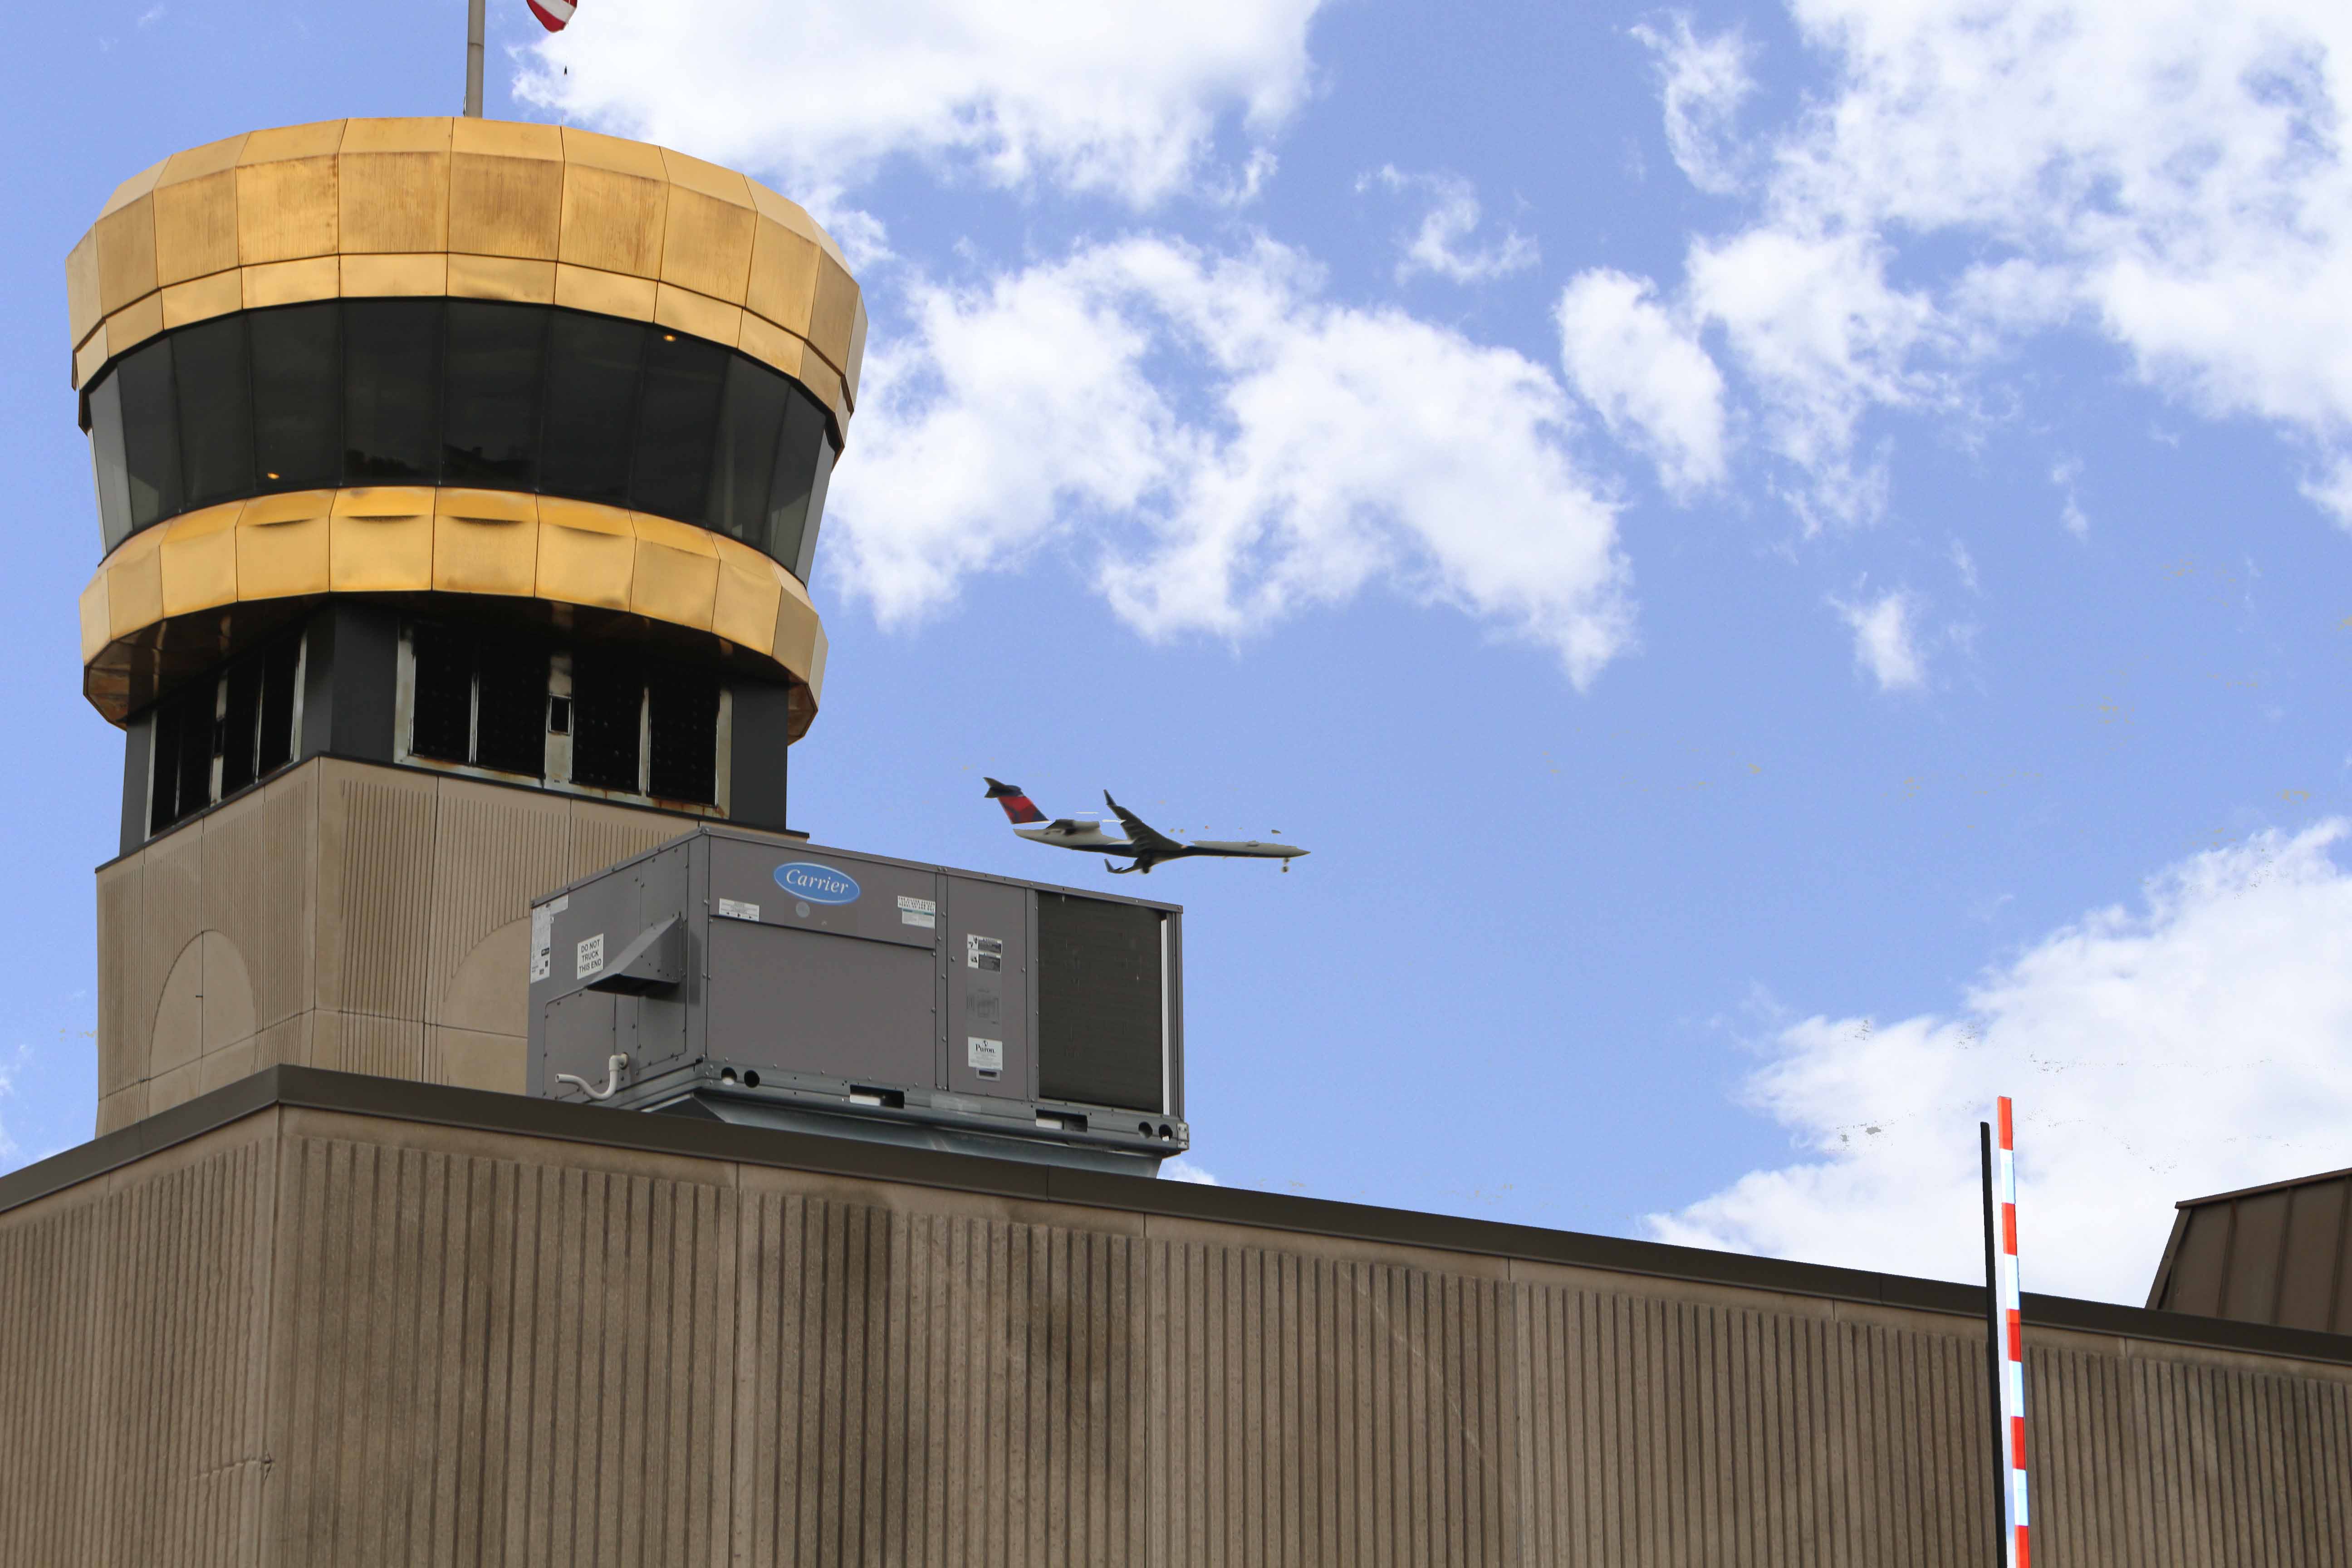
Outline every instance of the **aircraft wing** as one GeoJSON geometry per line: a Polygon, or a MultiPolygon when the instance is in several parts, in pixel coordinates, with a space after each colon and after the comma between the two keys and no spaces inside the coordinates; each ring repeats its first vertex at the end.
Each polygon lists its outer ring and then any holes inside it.
{"type": "Polygon", "coordinates": [[[1296,846],[1261,841],[1220,841],[1198,840],[1189,846],[1196,854],[1225,857],[1291,859],[1305,856],[1307,851],[1296,846]]]}
{"type": "Polygon", "coordinates": [[[1063,818],[1055,820],[1041,827],[1016,827],[1013,830],[1020,837],[1056,847],[1084,850],[1108,850],[1121,853],[1129,847],[1129,841],[1106,835],[1096,822],[1063,818]]]}
{"type": "Polygon", "coordinates": [[[1159,850],[1181,850],[1186,847],[1181,842],[1159,832],[1118,803],[1105,791],[1105,800],[1122,825],[1131,844],[1139,847],[1159,850]]]}

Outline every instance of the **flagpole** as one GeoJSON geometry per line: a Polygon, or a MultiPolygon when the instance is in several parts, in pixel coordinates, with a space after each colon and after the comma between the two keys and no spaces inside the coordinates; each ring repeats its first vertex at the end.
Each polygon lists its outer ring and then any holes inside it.
{"type": "Polygon", "coordinates": [[[486,0],[468,0],[468,21],[466,87],[464,114],[467,117],[479,118],[483,117],[483,86],[485,10],[486,0]]]}
{"type": "Polygon", "coordinates": [[[1997,1268],[1996,1203],[1994,1185],[1993,1135],[1990,1124],[1980,1122],[1980,1163],[1982,1184],[1988,1342],[1987,1347],[1994,1467],[1994,1568],[2002,1568],[2007,1562],[2009,1469],[2003,1457],[2008,1437],[2003,1418],[2002,1377],[2002,1310],[1997,1268]]]}

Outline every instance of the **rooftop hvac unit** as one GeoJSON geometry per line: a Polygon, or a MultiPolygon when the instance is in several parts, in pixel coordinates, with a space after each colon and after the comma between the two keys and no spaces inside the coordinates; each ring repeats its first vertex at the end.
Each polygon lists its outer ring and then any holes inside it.
{"type": "Polygon", "coordinates": [[[532,907],[530,997],[532,1092],[548,1098],[1113,1170],[1148,1171],[1190,1144],[1182,1110],[1180,908],[707,827],[572,884],[532,907]]]}

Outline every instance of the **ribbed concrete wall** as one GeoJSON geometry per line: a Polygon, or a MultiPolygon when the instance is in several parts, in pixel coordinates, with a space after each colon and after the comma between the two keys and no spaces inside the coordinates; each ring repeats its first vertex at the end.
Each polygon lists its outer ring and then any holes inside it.
{"type": "Polygon", "coordinates": [[[268,1467],[264,1394],[276,1152],[269,1115],[149,1161],[129,1180],[103,1179],[0,1219],[0,1564],[221,1564],[257,1563],[268,1467]]]}
{"type": "MultiPolygon", "coordinates": [[[[1965,1317],[1290,1233],[288,1108],[265,1138],[247,1122],[0,1216],[0,1563],[1183,1565],[1573,1563],[1980,1565],[1990,1559],[1981,1331],[1965,1317]]],[[[2032,1363],[2038,1559],[2046,1565],[2345,1564],[2352,1554],[2352,1367],[2042,1330],[2032,1363]]]]}
{"type": "Polygon", "coordinates": [[[320,758],[289,770],[253,792],[160,837],[99,872],[99,1132],[110,1132],[278,1062],[518,1092],[527,1084],[525,994],[529,900],[597,868],[677,837],[695,824],[674,814],[508,787],[428,772],[320,758]]]}

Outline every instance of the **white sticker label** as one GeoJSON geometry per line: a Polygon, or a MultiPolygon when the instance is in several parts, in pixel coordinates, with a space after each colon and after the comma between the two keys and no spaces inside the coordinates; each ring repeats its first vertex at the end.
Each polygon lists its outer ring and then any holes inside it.
{"type": "Polygon", "coordinates": [[[720,917],[756,921],[761,919],[761,906],[756,903],[721,898],[717,902],[717,912],[720,917]]]}
{"type": "Polygon", "coordinates": [[[551,973],[552,917],[568,910],[569,897],[564,894],[531,910],[531,954],[530,978],[532,984],[548,979],[551,973]]]}
{"type": "Polygon", "coordinates": [[[936,915],[929,912],[901,909],[899,916],[903,925],[923,929],[936,929],[936,915]]]}
{"type": "Polygon", "coordinates": [[[585,978],[600,972],[604,964],[604,933],[599,933],[577,942],[575,978],[585,978]]]}
{"type": "Polygon", "coordinates": [[[1003,1069],[1003,1047],[1002,1040],[968,1036],[968,1066],[983,1078],[996,1078],[1003,1069]]]}
{"type": "Polygon", "coordinates": [[[969,968],[987,972],[1002,972],[1003,943],[1002,939],[975,934],[967,934],[967,961],[969,968]]]}
{"type": "Polygon", "coordinates": [[[897,898],[897,906],[900,910],[935,915],[937,911],[935,900],[914,898],[901,895],[897,898]]]}

